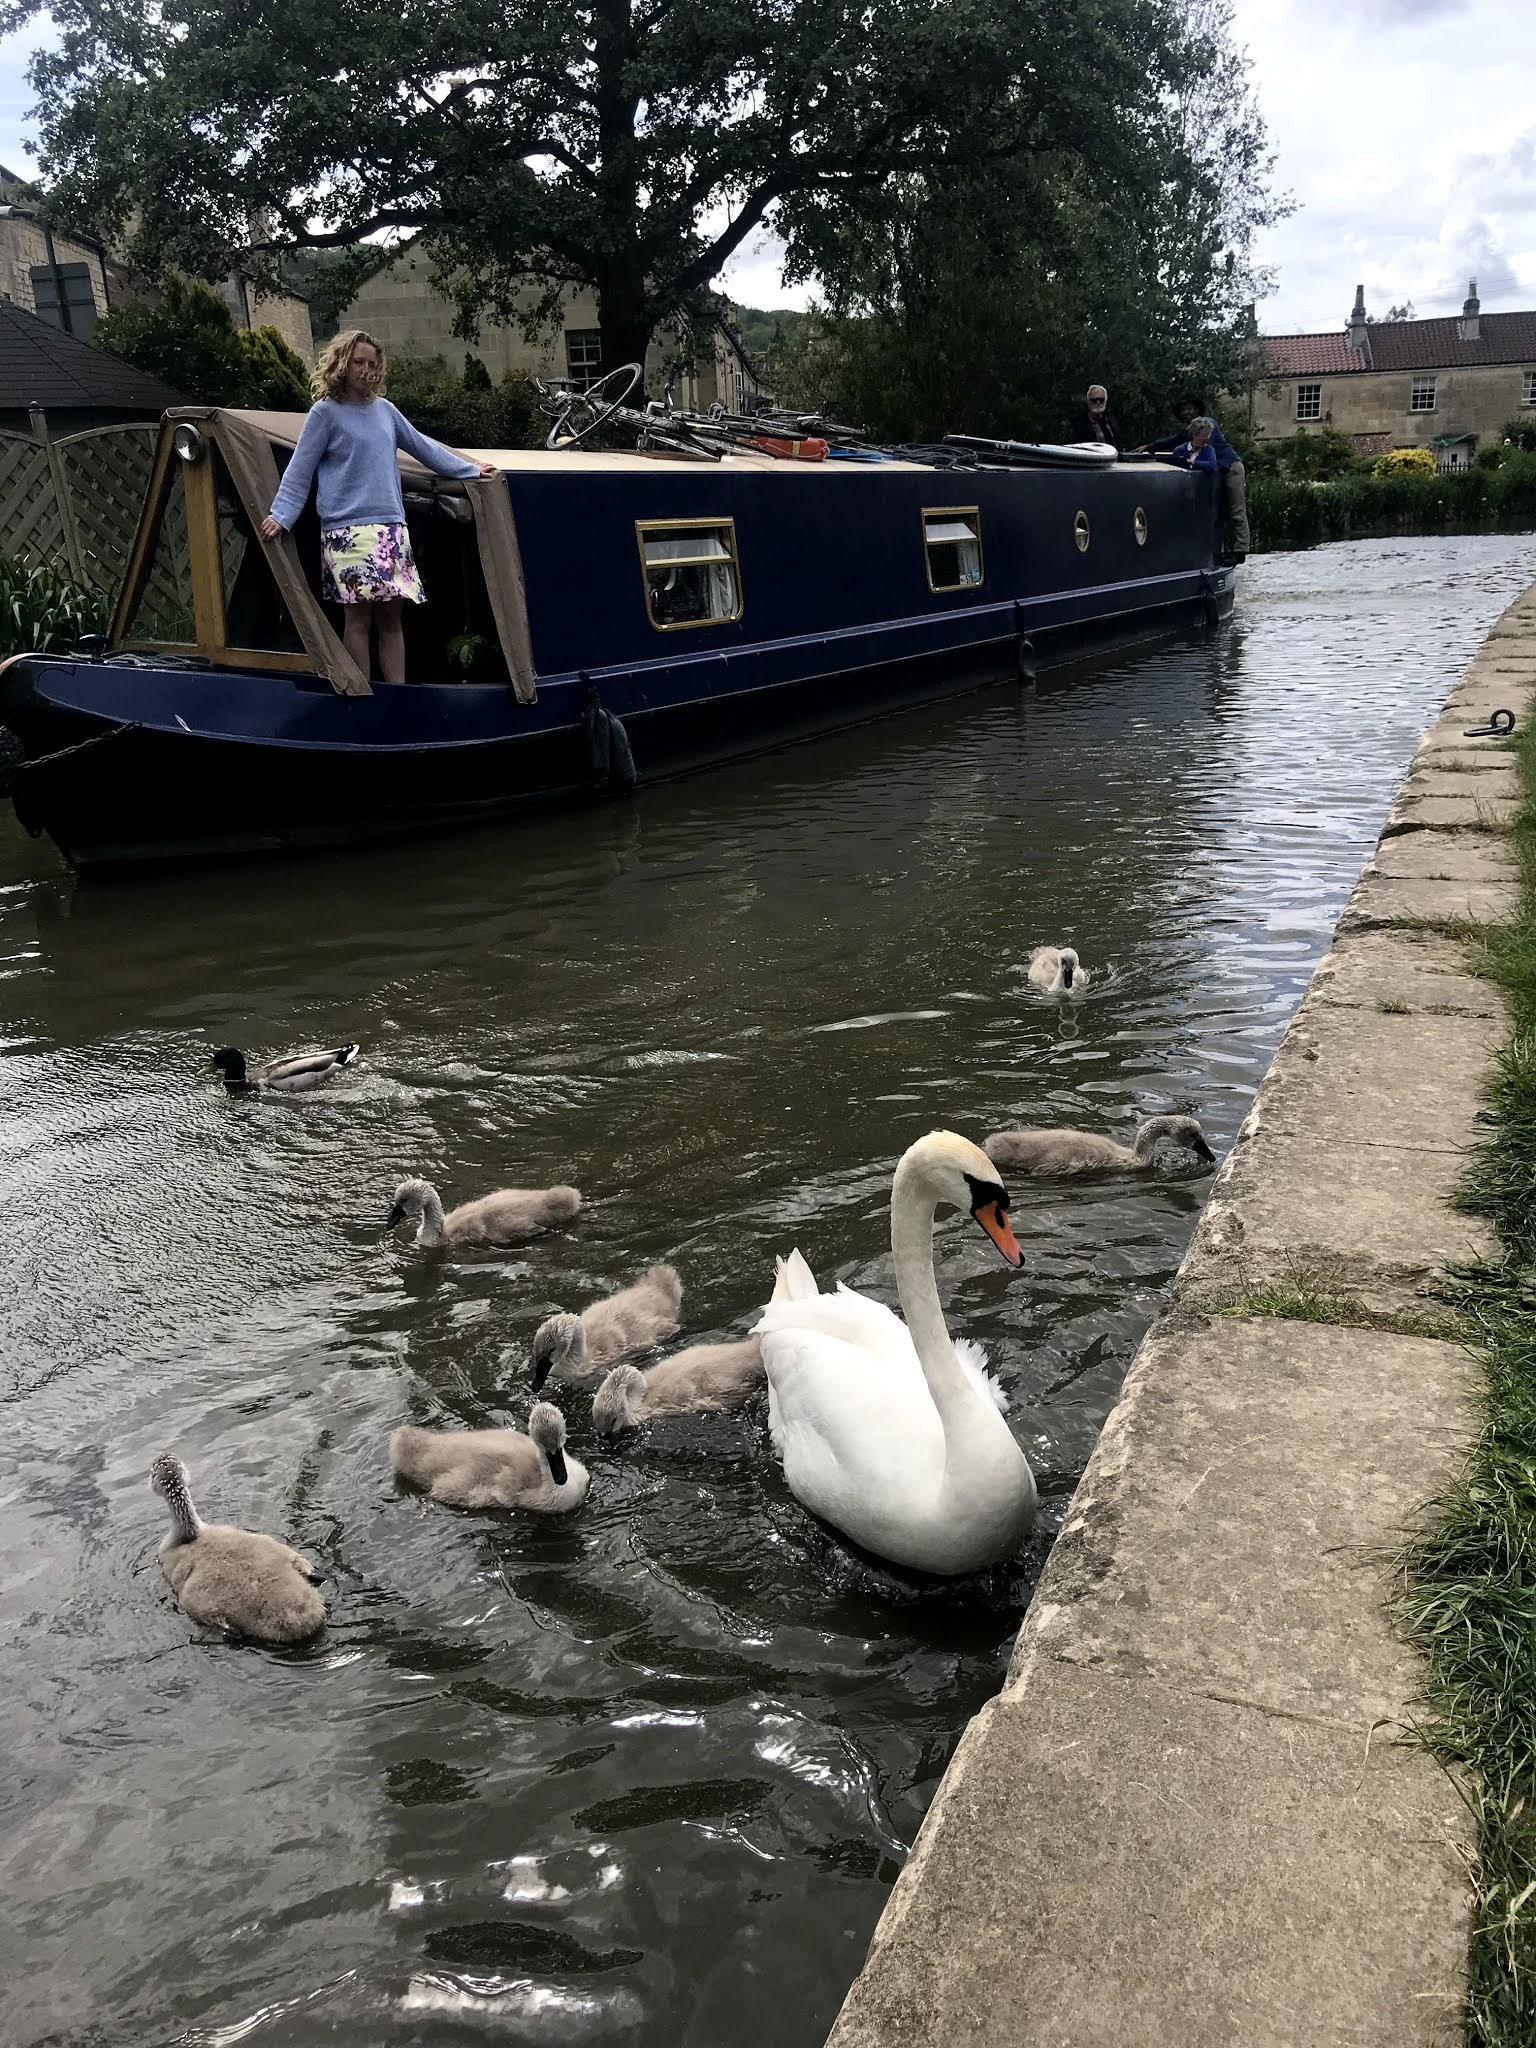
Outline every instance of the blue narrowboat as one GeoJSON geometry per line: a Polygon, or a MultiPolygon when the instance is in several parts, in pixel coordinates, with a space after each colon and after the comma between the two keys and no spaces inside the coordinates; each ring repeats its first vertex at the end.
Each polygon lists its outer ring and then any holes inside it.
{"type": "Polygon", "coordinates": [[[313,512],[269,546],[256,535],[303,416],[186,408],[165,416],[143,511],[109,633],[69,655],[19,656],[0,668],[0,718],[23,748],[12,791],[20,820],[80,867],[324,845],[431,830],[658,780],[1009,679],[1116,637],[1217,621],[1232,609],[1233,574],[1217,555],[1215,478],[1158,463],[1047,449],[808,461],[745,445],[707,461],[685,449],[470,451],[499,465],[493,477],[447,482],[401,458],[408,519],[429,602],[406,610],[407,684],[371,683],[350,660],[319,591],[319,533],[313,512]]]}

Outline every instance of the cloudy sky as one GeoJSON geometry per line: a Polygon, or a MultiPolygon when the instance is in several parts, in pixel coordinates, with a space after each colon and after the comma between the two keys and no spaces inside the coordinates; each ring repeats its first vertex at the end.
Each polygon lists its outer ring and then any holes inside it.
{"type": "MultiPolygon", "coordinates": [[[[1410,300],[1420,316],[1457,310],[1474,274],[1486,310],[1536,307],[1536,44],[1527,27],[1529,0],[1236,0],[1238,41],[1246,45],[1277,158],[1276,182],[1298,202],[1295,215],[1268,233],[1258,253],[1276,271],[1276,289],[1260,308],[1261,326],[1270,333],[1342,328],[1358,282],[1373,313],[1410,300]]],[[[24,72],[30,36],[0,41],[0,161],[18,171],[30,167],[24,72]]],[[[725,282],[740,302],[765,306],[802,303],[806,295],[781,288],[772,244],[764,242],[734,265],[725,282]]]]}

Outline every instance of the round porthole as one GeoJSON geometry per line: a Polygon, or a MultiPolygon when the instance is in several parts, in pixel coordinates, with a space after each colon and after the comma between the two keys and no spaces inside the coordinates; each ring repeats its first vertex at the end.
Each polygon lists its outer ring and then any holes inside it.
{"type": "Polygon", "coordinates": [[[186,464],[194,464],[202,458],[204,451],[204,439],[198,428],[190,422],[181,422],[173,430],[172,442],[175,453],[186,464]]]}
{"type": "Polygon", "coordinates": [[[1136,544],[1140,546],[1145,546],[1148,535],[1148,521],[1145,509],[1138,507],[1134,511],[1133,526],[1136,544]]]}
{"type": "Polygon", "coordinates": [[[1074,536],[1077,549],[1081,552],[1087,552],[1090,545],[1090,523],[1085,511],[1079,510],[1075,516],[1074,527],[1074,536]]]}

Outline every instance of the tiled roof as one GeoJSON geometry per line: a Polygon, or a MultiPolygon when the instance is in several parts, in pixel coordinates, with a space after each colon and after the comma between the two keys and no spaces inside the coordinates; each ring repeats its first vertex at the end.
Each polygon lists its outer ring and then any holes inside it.
{"type": "Polygon", "coordinates": [[[1271,376],[1305,376],[1358,371],[1364,367],[1360,357],[1348,346],[1341,332],[1332,332],[1265,338],[1261,344],[1265,368],[1271,376]]]}
{"type": "Polygon", "coordinates": [[[1466,364],[1499,365],[1525,363],[1536,368],[1536,311],[1481,314],[1478,341],[1459,340],[1457,318],[1374,324],[1370,330],[1370,348],[1377,370],[1407,370],[1445,368],[1466,364]]]}
{"type": "Polygon", "coordinates": [[[1266,373],[1273,377],[1302,377],[1356,373],[1369,368],[1378,371],[1428,370],[1469,365],[1524,364],[1536,368],[1536,311],[1481,314],[1477,341],[1461,341],[1457,317],[1371,324],[1367,330],[1368,364],[1349,347],[1342,331],[1264,338],[1260,344],[1266,373]]]}
{"type": "Polygon", "coordinates": [[[165,408],[187,404],[185,396],[121,360],[83,342],[8,301],[0,300],[0,392],[8,409],[37,405],[49,410],[113,409],[155,419],[165,408]]]}

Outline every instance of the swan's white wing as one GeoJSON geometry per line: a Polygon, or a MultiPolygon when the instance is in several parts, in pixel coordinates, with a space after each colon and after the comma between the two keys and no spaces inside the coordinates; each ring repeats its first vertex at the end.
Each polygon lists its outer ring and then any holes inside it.
{"type": "Polygon", "coordinates": [[[1008,1410],[1008,1398],[998,1382],[987,1370],[987,1355],[983,1347],[971,1340],[962,1338],[952,1340],[955,1353],[962,1368],[980,1393],[994,1404],[1001,1413],[1008,1410]]]}
{"type": "Polygon", "coordinates": [[[819,1314],[834,1298],[819,1296],[814,1301],[770,1307],[759,1327],[770,1394],[770,1428],[792,1490],[813,1512],[858,1536],[868,1515],[896,1508],[902,1500],[926,1503],[942,1477],[945,1452],[943,1430],[914,1353],[910,1372],[893,1369],[891,1361],[821,1327],[819,1314]]]}
{"type": "Polygon", "coordinates": [[[814,1275],[803,1257],[796,1247],[789,1256],[776,1258],[776,1276],[772,1299],[776,1301],[808,1298],[817,1295],[819,1291],[814,1275]]]}

